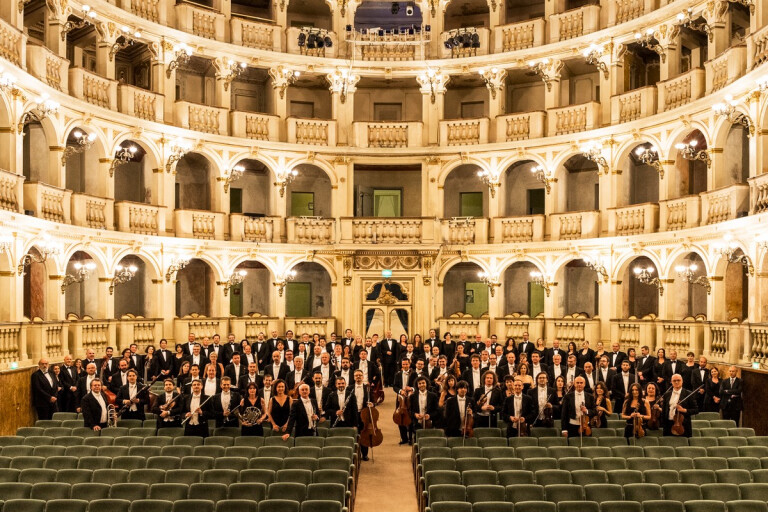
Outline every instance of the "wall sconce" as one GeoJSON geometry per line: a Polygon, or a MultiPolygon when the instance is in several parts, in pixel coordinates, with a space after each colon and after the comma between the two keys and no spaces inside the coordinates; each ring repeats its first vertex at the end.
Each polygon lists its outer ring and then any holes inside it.
{"type": "Polygon", "coordinates": [[[502,91],[504,84],[504,80],[507,74],[505,70],[494,67],[489,69],[480,69],[478,72],[482,78],[487,88],[490,90],[492,99],[495,99],[497,91],[502,91]]]}
{"type": "Polygon", "coordinates": [[[591,256],[581,257],[587,267],[592,270],[595,271],[598,275],[604,282],[608,282],[609,278],[608,272],[606,268],[601,261],[599,256],[595,255],[596,256],[591,256]]]}
{"type": "Polygon", "coordinates": [[[687,160],[696,161],[696,160],[705,161],[709,168],[711,165],[711,158],[706,150],[696,150],[697,140],[694,139],[687,143],[677,143],[674,147],[680,151],[682,157],[687,160]]]}
{"type": "Polygon", "coordinates": [[[666,54],[662,46],[659,44],[654,36],[654,30],[650,28],[644,33],[637,32],[633,35],[637,44],[650,50],[658,54],[663,64],[666,59],[666,54]]]}
{"type": "Polygon", "coordinates": [[[247,275],[247,271],[243,270],[239,270],[232,273],[228,278],[226,282],[222,283],[224,290],[224,295],[227,296],[230,289],[241,284],[244,280],[245,276],[247,275]]]}
{"type": "Polygon", "coordinates": [[[123,284],[129,282],[135,275],[139,268],[134,265],[132,265],[125,267],[118,264],[109,287],[109,291],[110,295],[113,295],[114,289],[117,285],[123,284]]]}
{"type": "Polygon", "coordinates": [[[190,258],[186,256],[174,256],[166,272],[165,276],[166,282],[169,282],[176,277],[177,273],[181,270],[186,267],[190,260],[190,258]]]}
{"type": "Polygon", "coordinates": [[[541,287],[545,290],[546,296],[550,297],[551,287],[554,283],[548,280],[546,276],[542,272],[538,271],[533,271],[530,273],[531,281],[532,283],[541,287]]]}
{"type": "Polygon", "coordinates": [[[711,293],[711,283],[705,275],[697,276],[695,274],[698,268],[696,264],[692,263],[688,265],[679,265],[674,268],[683,281],[688,283],[705,287],[708,295],[711,293]]]}
{"type": "Polygon", "coordinates": [[[498,275],[489,273],[489,272],[482,271],[478,273],[478,278],[484,283],[488,286],[491,297],[495,297],[495,289],[502,285],[498,275]]]}
{"type": "Polygon", "coordinates": [[[94,133],[87,134],[77,129],[73,134],[76,140],[76,145],[67,145],[63,151],[61,161],[64,166],[68,158],[73,155],[83,153],[92,147],[97,135],[94,133]]]}
{"type": "Polygon", "coordinates": [[[346,101],[348,92],[354,92],[356,85],[360,78],[360,77],[344,67],[343,69],[337,69],[327,75],[326,78],[330,84],[329,88],[331,92],[340,94],[340,100],[343,105],[346,101]]]}
{"type": "Polygon", "coordinates": [[[551,185],[558,180],[552,176],[543,166],[539,165],[532,168],[531,167],[531,171],[539,182],[543,183],[547,194],[551,193],[551,185]]]}
{"type": "Polygon", "coordinates": [[[17,79],[15,76],[7,72],[0,68],[0,90],[4,90],[9,94],[15,97],[22,96],[22,91],[16,86],[17,79]]]}
{"type": "Polygon", "coordinates": [[[290,183],[294,181],[298,174],[297,169],[293,169],[289,171],[284,170],[277,173],[276,178],[275,186],[279,187],[280,195],[282,197],[284,197],[286,188],[290,183]]]}
{"type": "Polygon", "coordinates": [[[755,128],[749,116],[741,112],[736,109],[736,102],[731,95],[726,95],[723,102],[717,103],[711,107],[717,117],[725,117],[727,121],[733,124],[737,124],[742,126],[747,130],[750,137],[754,134],[755,128]]]}
{"type": "Polygon", "coordinates": [[[593,44],[583,51],[584,58],[585,57],[586,64],[594,66],[603,73],[606,80],[609,76],[609,71],[605,62],[600,59],[604,52],[603,46],[593,44]]]}
{"type": "Polygon", "coordinates": [[[237,165],[229,170],[225,170],[224,175],[220,177],[217,177],[217,180],[224,183],[224,192],[227,193],[229,189],[230,184],[235,181],[241,178],[246,168],[242,165],[237,165]]]}
{"type": "Polygon", "coordinates": [[[651,266],[645,267],[635,266],[637,267],[632,268],[636,278],[641,284],[656,286],[660,295],[663,295],[663,286],[659,278],[652,275],[655,273],[655,268],[651,266]]]}
{"type": "Polygon", "coordinates": [[[273,80],[273,88],[281,90],[279,92],[281,100],[284,98],[285,92],[289,85],[291,85],[296,82],[300,74],[299,70],[292,70],[288,68],[284,68],[283,66],[279,66],[276,68],[270,68],[269,73],[273,80]]]}
{"type": "Polygon", "coordinates": [[[74,263],[75,274],[68,274],[64,276],[61,288],[61,293],[65,294],[66,288],[72,284],[83,282],[89,278],[92,271],[96,269],[96,264],[91,261],[84,263],[79,263],[81,262],[74,263]]]}
{"type": "Polygon", "coordinates": [[[760,93],[768,91],[768,76],[764,76],[756,80],[756,85],[760,93]]]}
{"type": "Polygon", "coordinates": [[[109,58],[110,62],[112,62],[116,53],[135,44],[136,40],[141,38],[142,34],[139,30],[133,31],[127,26],[123,26],[121,29],[122,34],[117,39],[110,49],[109,58]]]}
{"type": "Polygon", "coordinates": [[[3,253],[7,252],[10,254],[11,247],[13,242],[12,239],[5,237],[1,238],[0,239],[0,253],[3,253]]]}
{"type": "Polygon", "coordinates": [[[607,173],[608,171],[608,162],[602,154],[602,144],[596,141],[593,141],[581,146],[582,155],[587,159],[595,163],[607,173]]]}
{"type": "Polygon", "coordinates": [[[180,139],[176,139],[171,143],[170,152],[166,165],[166,171],[175,173],[175,165],[191,150],[191,144],[184,140],[180,139]]]}
{"type": "Polygon", "coordinates": [[[500,175],[494,174],[487,170],[481,170],[477,172],[477,175],[481,180],[489,189],[492,199],[495,195],[496,191],[500,185],[500,175]]]}
{"type": "Polygon", "coordinates": [[[677,15],[677,24],[681,27],[687,27],[692,30],[702,32],[708,35],[709,42],[713,42],[714,34],[711,28],[707,23],[706,20],[695,22],[694,21],[692,8],[688,8],[677,15]]]}
{"type": "Polygon", "coordinates": [[[224,81],[224,91],[228,90],[231,83],[236,78],[242,74],[247,70],[247,63],[243,62],[236,62],[232,59],[228,59],[227,64],[221,72],[216,74],[224,81]]]}
{"type": "Polygon", "coordinates": [[[114,176],[114,171],[120,166],[129,163],[134,157],[138,150],[138,148],[134,145],[126,147],[120,147],[115,154],[109,169],[109,176],[112,177],[114,176]]]}
{"type": "Polygon", "coordinates": [[[179,43],[173,47],[174,58],[168,63],[168,67],[166,73],[167,78],[170,79],[172,72],[182,65],[188,62],[193,54],[193,50],[186,43],[179,43]]]}
{"type": "Polygon", "coordinates": [[[93,20],[97,17],[97,13],[88,5],[83,5],[81,9],[82,13],[81,19],[76,21],[72,20],[67,20],[61,30],[61,40],[64,41],[68,33],[74,30],[80,29],[93,24],[93,20]]]}
{"type": "Polygon", "coordinates": [[[59,103],[49,99],[49,95],[45,93],[35,100],[35,106],[31,109],[23,114],[22,115],[17,126],[17,132],[21,134],[26,124],[32,121],[41,122],[44,118],[56,115],[60,106],[59,103]]]}
{"type": "Polygon", "coordinates": [[[280,297],[282,297],[286,284],[294,279],[296,275],[296,271],[292,270],[289,270],[282,273],[277,274],[273,285],[278,287],[278,292],[280,297]]]}
{"type": "Polygon", "coordinates": [[[647,165],[654,167],[662,180],[664,176],[664,172],[663,167],[659,159],[658,150],[655,146],[651,145],[649,146],[640,146],[635,150],[635,154],[641,163],[647,165]]]}
{"type": "MultiPolygon", "coordinates": [[[[552,87],[553,76],[549,74],[548,69],[552,68],[550,59],[546,58],[539,61],[530,61],[528,65],[532,72],[539,76],[545,84],[548,92],[551,91],[552,87]]],[[[557,68],[551,70],[558,72],[562,65],[561,61],[557,68]]]]}
{"type": "Polygon", "coordinates": [[[21,259],[17,268],[18,275],[21,276],[25,274],[25,268],[34,263],[44,263],[50,256],[58,254],[61,252],[61,248],[59,244],[53,242],[45,235],[42,240],[34,245],[39,254],[26,253],[21,259]]]}
{"type": "Polygon", "coordinates": [[[430,94],[431,103],[434,104],[436,100],[436,95],[438,92],[442,93],[445,89],[445,85],[447,84],[449,77],[441,73],[439,69],[435,70],[436,69],[426,68],[428,69],[416,77],[421,87],[421,92],[430,94]]]}
{"type": "Polygon", "coordinates": [[[754,266],[750,257],[742,252],[740,255],[736,255],[736,252],[739,248],[738,244],[733,240],[732,234],[728,233],[723,237],[723,241],[713,245],[714,251],[730,263],[737,263],[743,265],[746,273],[750,276],[754,276],[754,266]]]}

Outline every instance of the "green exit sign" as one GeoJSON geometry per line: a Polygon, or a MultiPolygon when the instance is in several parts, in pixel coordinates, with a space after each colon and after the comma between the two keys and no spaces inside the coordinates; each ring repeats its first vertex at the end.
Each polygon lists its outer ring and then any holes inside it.
{"type": "Polygon", "coordinates": [[[758,362],[752,362],[752,369],[760,370],[760,363],[758,362]]]}

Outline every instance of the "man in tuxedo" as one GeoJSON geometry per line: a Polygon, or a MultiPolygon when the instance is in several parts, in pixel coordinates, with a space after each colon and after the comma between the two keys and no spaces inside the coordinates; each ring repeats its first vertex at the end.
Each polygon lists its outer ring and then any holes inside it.
{"type": "MultiPolygon", "coordinates": [[[[395,410],[398,409],[401,400],[409,400],[409,395],[413,392],[412,381],[412,373],[410,367],[410,362],[406,359],[401,360],[401,371],[397,372],[394,377],[392,383],[392,387],[395,393],[402,398],[395,401],[395,410]]],[[[409,427],[399,426],[399,430],[401,438],[400,445],[411,442],[412,435],[409,427]]]]}
{"type": "Polygon", "coordinates": [[[137,344],[133,343],[129,346],[130,350],[130,357],[132,362],[133,368],[136,368],[138,370],[143,371],[144,367],[144,356],[139,353],[137,344]]]}
{"type": "Polygon", "coordinates": [[[108,405],[106,397],[102,393],[102,384],[99,378],[94,378],[90,384],[90,392],[85,395],[81,401],[81,409],[84,425],[85,427],[97,432],[108,426],[108,405]]]}
{"type": "Polygon", "coordinates": [[[507,425],[507,438],[520,436],[527,431],[536,418],[536,409],[530,396],[523,393],[523,384],[521,380],[516,380],[512,377],[507,378],[514,380],[513,389],[513,394],[505,399],[502,411],[502,416],[507,425]]]}
{"type": "Polygon", "coordinates": [[[353,381],[353,373],[354,371],[351,367],[351,362],[349,357],[344,356],[341,360],[341,365],[336,369],[335,376],[338,377],[340,376],[344,378],[345,383],[353,381]]]}
{"type": "Polygon", "coordinates": [[[38,364],[38,370],[33,373],[31,377],[31,384],[33,403],[36,410],[38,419],[43,420],[48,420],[52,419],[53,413],[57,411],[57,389],[58,385],[57,380],[49,370],[49,364],[47,359],[41,358],[38,364]]]}
{"type": "MultiPolygon", "coordinates": [[[[557,377],[562,376],[565,378],[565,367],[561,364],[562,357],[560,353],[556,353],[553,357],[552,363],[548,369],[548,380],[554,384],[557,377]]],[[[568,384],[566,379],[566,386],[568,384]]]]}
{"type": "Polygon", "coordinates": [[[431,347],[436,347],[434,346],[440,347],[441,343],[438,337],[437,338],[436,330],[434,329],[430,329],[429,332],[429,338],[423,341],[425,345],[429,345],[431,347]]]}
{"type": "Polygon", "coordinates": [[[145,417],[144,409],[149,402],[146,389],[143,393],[139,393],[138,372],[134,369],[127,370],[127,377],[128,383],[120,388],[116,397],[116,405],[121,406],[122,413],[120,419],[137,419],[143,421],[145,417]]]}
{"type": "Polygon", "coordinates": [[[356,370],[360,370],[363,375],[363,382],[375,387],[381,378],[378,367],[374,362],[368,359],[368,349],[364,349],[359,352],[359,360],[355,363],[354,368],[356,370]]]}
{"type": "Polygon", "coordinates": [[[609,391],[612,386],[614,377],[617,372],[609,367],[609,356],[604,354],[600,359],[599,363],[599,367],[597,371],[597,378],[598,382],[603,382],[609,387],[609,391]]]}
{"type": "Polygon", "coordinates": [[[324,406],[324,411],[330,423],[330,427],[357,427],[357,417],[358,411],[356,401],[351,398],[351,389],[347,385],[344,377],[338,376],[335,379],[335,388],[328,396],[324,406]]]}
{"type": "Polygon", "coordinates": [[[669,373],[670,375],[679,374],[683,377],[683,381],[684,383],[689,380],[688,369],[684,362],[678,359],[678,355],[676,349],[671,349],[669,354],[668,363],[669,373]]]}
{"type": "Polygon", "coordinates": [[[312,385],[310,389],[310,395],[318,405],[319,415],[331,419],[327,414],[324,408],[331,391],[330,387],[323,386],[323,376],[319,371],[315,371],[312,375],[312,385]]]}
{"type": "MultiPolygon", "coordinates": [[[[434,419],[438,411],[438,398],[436,394],[428,390],[429,383],[427,377],[421,376],[416,381],[417,391],[409,397],[409,407],[412,419],[411,426],[413,431],[427,427],[426,421],[434,419]]],[[[412,438],[413,434],[411,432],[411,439],[410,444],[412,444],[412,438]]]]}
{"type": "Polygon", "coordinates": [[[395,376],[397,360],[399,360],[398,353],[399,348],[397,342],[391,336],[391,331],[387,331],[388,335],[384,339],[379,342],[378,347],[381,347],[380,351],[381,361],[384,373],[383,377],[385,386],[393,386],[393,380],[395,376]]]}
{"type": "MultiPolygon", "coordinates": [[[[596,372],[594,372],[593,362],[584,362],[584,370],[582,374],[585,380],[585,390],[589,393],[594,393],[595,386],[598,381],[596,372]]],[[[609,394],[610,392],[610,386],[609,388],[609,394]]]]}
{"type": "Polygon", "coordinates": [[[60,368],[59,381],[63,391],[62,395],[64,399],[58,405],[58,410],[66,412],[76,412],[76,406],[77,377],[72,362],[72,356],[68,354],[64,357],[64,361],[60,368]]]}
{"type": "Polygon", "coordinates": [[[461,379],[466,381],[469,385],[470,393],[474,395],[475,391],[483,386],[482,377],[483,372],[480,366],[480,356],[476,354],[473,354],[470,359],[470,367],[462,374],[461,379]]]}
{"type": "Polygon", "coordinates": [[[702,410],[706,391],[702,386],[710,377],[710,371],[707,367],[708,361],[705,356],[700,356],[698,365],[691,373],[690,380],[692,389],[696,390],[696,399],[698,408],[702,410]]]}
{"type": "Polygon", "coordinates": [[[212,342],[208,348],[208,352],[206,355],[207,358],[210,359],[210,353],[217,353],[217,361],[223,364],[222,359],[222,354],[221,350],[222,348],[220,336],[219,334],[214,334],[212,338],[212,342]]]}
{"type": "Polygon", "coordinates": [[[534,344],[529,340],[529,332],[523,332],[522,336],[522,340],[517,347],[517,351],[518,355],[525,353],[529,362],[531,359],[531,354],[534,352],[535,348],[534,344]]]}
{"type": "Polygon", "coordinates": [[[648,382],[656,382],[653,369],[657,359],[650,354],[648,345],[641,347],[641,355],[637,363],[637,370],[636,370],[638,381],[644,389],[648,382]]]}
{"type": "Polygon", "coordinates": [[[584,378],[580,376],[574,380],[574,389],[563,397],[561,417],[561,427],[563,436],[570,438],[584,435],[579,433],[582,415],[586,415],[590,417],[596,415],[595,402],[595,398],[584,390],[585,382],[584,378]]]}
{"type": "Polygon", "coordinates": [[[554,407],[553,401],[555,397],[555,389],[548,386],[548,375],[544,372],[537,374],[536,383],[536,387],[529,390],[528,394],[532,401],[532,407],[536,415],[529,425],[536,427],[551,427],[552,425],[545,425],[544,422],[545,411],[554,407]]]}
{"type": "Polygon", "coordinates": [[[472,397],[477,409],[475,416],[475,427],[490,427],[495,428],[497,424],[496,412],[501,410],[503,403],[503,397],[502,392],[497,385],[496,375],[492,372],[486,371],[483,375],[482,379],[483,385],[479,388],[475,390],[472,397]]]}
{"type": "Polygon", "coordinates": [[[577,356],[573,354],[570,354],[567,359],[567,364],[565,370],[565,375],[566,385],[571,385],[576,377],[583,375],[583,370],[577,367],[577,356]]]}
{"type": "MultiPolygon", "coordinates": [[[[88,349],[86,352],[86,356],[82,363],[83,368],[86,368],[88,364],[92,363],[97,364],[97,362],[95,359],[95,353],[93,349],[88,349]]],[[[98,369],[98,364],[97,367],[98,369]]]]}
{"type": "Polygon", "coordinates": [[[295,351],[298,347],[298,343],[296,339],[294,339],[294,332],[291,330],[287,330],[285,336],[285,340],[283,340],[284,350],[288,350],[295,351]]]}
{"type": "MultiPolygon", "coordinates": [[[[281,340],[278,338],[271,339],[268,341],[264,339],[264,333],[259,333],[255,342],[250,346],[251,352],[257,363],[259,368],[263,368],[268,363],[272,353],[277,347],[277,342],[281,340]],[[272,343],[274,340],[274,347],[272,343]]],[[[276,336],[277,332],[273,330],[273,334],[276,336]]],[[[242,361],[245,365],[245,360],[242,361]]]]}
{"type": "Polygon", "coordinates": [[[161,339],[159,343],[159,349],[155,352],[153,360],[156,368],[162,377],[169,376],[172,368],[173,362],[172,358],[173,356],[172,352],[167,349],[167,339],[161,339]]]}
{"type": "Polygon", "coordinates": [[[447,437],[458,437],[462,436],[462,429],[465,423],[467,413],[471,417],[473,413],[475,405],[473,399],[468,393],[468,383],[462,380],[457,383],[457,394],[448,398],[445,403],[444,424],[445,432],[447,437]]]}
{"type": "Polygon", "coordinates": [[[195,344],[196,344],[196,337],[194,333],[190,332],[189,334],[188,332],[188,342],[182,346],[182,350],[185,355],[191,355],[195,344]]]}
{"type": "Polygon", "coordinates": [[[621,364],[621,371],[614,376],[612,385],[608,386],[611,391],[611,396],[615,401],[617,409],[621,409],[624,403],[625,398],[629,392],[629,388],[634,381],[634,377],[630,372],[630,363],[628,359],[624,359],[621,364]]]}
{"type": "Polygon", "coordinates": [[[662,405],[663,436],[673,435],[671,429],[674,423],[676,411],[683,415],[684,437],[692,437],[691,417],[698,413],[698,408],[694,399],[685,399],[690,395],[690,391],[683,389],[683,377],[679,374],[674,374],[671,378],[671,391],[668,392],[666,401],[662,405]]]}
{"type": "Polygon", "coordinates": [[[467,337],[467,333],[463,331],[459,333],[459,339],[455,343],[464,347],[464,353],[470,355],[476,353],[474,345],[467,337]]]}
{"type": "Polygon", "coordinates": [[[541,357],[539,352],[533,352],[530,357],[530,373],[535,382],[536,381],[537,375],[542,372],[547,373],[549,367],[541,362],[541,357]]]}
{"type": "Polygon", "coordinates": [[[208,419],[212,418],[212,409],[210,401],[207,396],[202,393],[203,383],[198,379],[191,381],[191,393],[183,398],[181,412],[186,421],[184,435],[191,436],[208,437],[208,419]]]}
{"type": "Polygon", "coordinates": [[[158,418],[157,425],[157,429],[163,428],[176,427],[180,426],[181,399],[177,398],[180,394],[175,391],[175,384],[172,378],[168,378],[163,381],[164,392],[156,398],[152,411],[158,418]],[[165,407],[170,403],[170,407],[165,407]]]}
{"type": "Polygon", "coordinates": [[[228,336],[227,342],[222,346],[222,351],[220,355],[220,360],[225,367],[232,362],[232,357],[234,353],[240,352],[240,347],[235,341],[235,336],[232,332],[228,336]]]}
{"type": "Polygon", "coordinates": [[[251,346],[246,343],[243,347],[243,351],[240,357],[241,364],[247,367],[252,363],[256,364],[258,368],[262,368],[266,365],[260,362],[259,358],[252,350],[251,346]]]}
{"type": "Polygon", "coordinates": [[[619,370],[621,366],[621,362],[625,359],[627,359],[627,354],[621,351],[620,350],[620,344],[617,342],[612,342],[612,352],[608,354],[609,360],[609,367],[615,371],[619,370]]]}
{"type": "Polygon", "coordinates": [[[121,359],[118,366],[118,371],[113,375],[108,387],[111,392],[117,395],[122,387],[128,384],[128,374],[129,366],[127,360],[121,359]]]}
{"type": "Polygon", "coordinates": [[[500,365],[497,372],[499,380],[503,381],[506,375],[514,375],[516,372],[516,355],[514,351],[506,352],[505,361],[500,365]]]}
{"type": "Polygon", "coordinates": [[[295,389],[297,385],[308,380],[309,373],[304,366],[304,360],[302,357],[298,357],[293,360],[294,368],[286,374],[286,387],[288,391],[295,389]]]}
{"type": "Polygon", "coordinates": [[[98,378],[96,374],[96,363],[91,363],[86,366],[86,371],[79,379],[77,385],[77,389],[75,393],[75,401],[76,411],[80,413],[80,405],[82,400],[90,391],[92,381],[98,378]]]}
{"type": "Polygon", "coordinates": [[[272,376],[267,374],[262,378],[263,386],[258,390],[257,395],[261,400],[265,407],[265,409],[269,407],[270,400],[274,393],[274,389],[272,385],[273,381],[272,376]]]}
{"type": "Polygon", "coordinates": [[[723,419],[729,419],[734,421],[738,427],[741,413],[743,408],[742,393],[742,380],[737,376],[737,371],[735,366],[730,366],[728,371],[729,377],[722,380],[721,389],[721,399],[720,406],[722,411],[723,419]]]}
{"type": "Polygon", "coordinates": [[[310,390],[308,385],[302,384],[299,388],[299,392],[300,398],[296,400],[292,403],[286,432],[281,438],[286,441],[291,435],[294,430],[293,437],[317,436],[316,426],[319,420],[318,409],[318,405],[314,398],[310,398],[310,390]]]}
{"type": "MultiPolygon", "coordinates": [[[[257,364],[254,362],[248,365],[247,372],[239,378],[239,382],[240,394],[244,396],[247,394],[247,386],[252,383],[256,384],[260,388],[262,384],[262,380],[258,373],[257,364]]],[[[232,379],[232,373],[230,372],[230,379],[232,379]]]]}
{"type": "Polygon", "coordinates": [[[232,387],[232,380],[228,377],[222,377],[220,383],[221,391],[212,398],[212,407],[216,422],[216,427],[235,427],[239,426],[238,418],[234,411],[239,406],[241,397],[232,387]]]}
{"type": "MultiPolygon", "coordinates": [[[[114,375],[118,370],[118,359],[114,358],[114,351],[113,347],[107,347],[105,350],[105,354],[97,368],[99,375],[99,377],[102,381],[102,387],[106,386],[110,383],[112,375],[114,375]]],[[[85,369],[85,364],[82,365],[85,369]]]]}
{"type": "Polygon", "coordinates": [[[202,348],[199,343],[195,343],[194,347],[192,348],[192,352],[190,357],[190,361],[191,365],[197,364],[201,369],[207,365],[208,361],[206,357],[202,352],[202,348]]]}
{"type": "Polygon", "coordinates": [[[236,389],[240,389],[240,380],[243,375],[247,373],[247,369],[246,365],[241,364],[241,357],[239,352],[233,352],[231,358],[231,362],[225,367],[224,376],[230,378],[231,385],[236,389]]]}
{"type": "MultiPolygon", "coordinates": [[[[277,347],[277,342],[282,340],[279,338],[277,330],[272,330],[270,334],[270,338],[267,340],[264,339],[264,334],[260,332],[257,337],[257,341],[267,342],[267,350],[270,355],[277,347]]],[[[254,349],[254,354],[256,351],[254,349]]]]}
{"type": "Polygon", "coordinates": [[[347,346],[351,346],[352,345],[354,341],[353,332],[351,329],[345,329],[345,334],[341,341],[342,349],[347,346]]]}

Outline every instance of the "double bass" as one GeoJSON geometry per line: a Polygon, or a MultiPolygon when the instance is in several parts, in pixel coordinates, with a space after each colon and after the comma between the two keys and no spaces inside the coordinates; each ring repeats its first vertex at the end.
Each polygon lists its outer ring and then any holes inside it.
{"type": "Polygon", "coordinates": [[[377,360],[377,363],[379,371],[379,377],[375,385],[371,389],[371,395],[373,399],[374,404],[377,405],[382,404],[385,398],[385,394],[383,386],[383,369],[380,360],[377,360]]]}
{"type": "MultiPolygon", "coordinates": [[[[359,443],[363,446],[370,448],[381,445],[383,441],[383,435],[378,426],[379,411],[369,401],[366,407],[360,413],[363,427],[359,435],[359,443]]],[[[373,454],[371,449],[371,458],[373,461],[373,454]]]]}
{"type": "MultiPolygon", "coordinates": [[[[638,415],[633,418],[633,437],[637,438],[641,438],[645,436],[645,431],[643,427],[643,420],[642,416],[638,415]]],[[[639,412],[639,407],[636,407],[634,410],[635,414],[639,412]]]]}

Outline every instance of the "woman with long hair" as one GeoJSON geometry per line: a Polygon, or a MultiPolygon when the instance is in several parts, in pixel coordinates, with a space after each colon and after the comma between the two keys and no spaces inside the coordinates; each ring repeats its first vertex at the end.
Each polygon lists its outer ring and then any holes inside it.
{"type": "Polygon", "coordinates": [[[657,351],[657,358],[653,367],[659,394],[663,394],[666,390],[668,383],[668,378],[669,364],[666,358],[666,353],[664,348],[659,348],[657,351]]]}
{"type": "Polygon", "coordinates": [[[604,346],[602,341],[597,341],[595,347],[594,363],[596,368],[599,366],[599,362],[600,358],[607,352],[604,350],[604,346]]]}
{"type": "MultiPolygon", "coordinates": [[[[651,416],[660,416],[661,412],[661,404],[658,403],[661,400],[661,396],[658,391],[658,387],[655,383],[651,382],[646,385],[645,392],[645,397],[646,409],[651,416]]],[[[647,429],[651,430],[658,430],[660,426],[649,420],[647,429]]]]}
{"type": "Polygon", "coordinates": [[[156,361],[154,357],[155,349],[154,345],[148,345],[145,350],[144,364],[144,368],[140,370],[144,380],[144,382],[148,382],[152,380],[157,373],[159,373],[159,369],[156,366],[156,361]]]}
{"type": "Polygon", "coordinates": [[[710,371],[710,375],[704,384],[705,396],[703,406],[703,412],[720,412],[720,397],[721,381],[719,377],[719,369],[714,365],[710,371]]]}
{"type": "Polygon", "coordinates": [[[178,377],[181,370],[182,364],[186,359],[183,349],[182,345],[177,343],[174,349],[175,351],[172,359],[171,370],[171,377],[178,377]]]}
{"type": "Polygon", "coordinates": [[[608,417],[613,413],[612,404],[609,398],[609,392],[606,384],[602,381],[595,383],[595,401],[598,421],[597,428],[607,428],[607,423],[608,417]]]}
{"type": "Polygon", "coordinates": [[[290,413],[291,401],[286,392],[286,382],[280,378],[274,381],[272,386],[274,393],[270,400],[268,416],[270,422],[272,426],[273,431],[285,433],[287,428],[290,413]]]}
{"type": "Polygon", "coordinates": [[[583,369],[585,363],[588,362],[592,363],[595,359],[595,351],[591,349],[589,341],[585,340],[582,343],[582,348],[578,351],[577,356],[577,365],[583,369]]]}
{"type": "Polygon", "coordinates": [[[651,417],[650,410],[647,402],[642,395],[642,386],[638,383],[632,383],[622,408],[621,418],[627,420],[627,424],[625,428],[624,437],[627,438],[635,437],[635,427],[634,422],[637,417],[641,418],[642,423],[645,424],[651,417]]]}
{"type": "Polygon", "coordinates": [[[457,395],[457,377],[447,372],[446,377],[445,377],[441,386],[441,391],[439,399],[438,407],[443,408],[447,399],[457,395]]]}
{"type": "Polygon", "coordinates": [[[262,399],[258,396],[258,386],[254,383],[249,383],[245,397],[243,397],[240,403],[240,413],[243,414],[248,407],[257,407],[262,412],[259,418],[254,424],[249,424],[241,423],[241,436],[263,436],[264,434],[262,423],[267,417],[266,407],[265,406],[262,399]]]}
{"type": "Polygon", "coordinates": [[[184,360],[180,365],[178,374],[177,375],[177,387],[180,393],[185,393],[185,385],[189,382],[190,378],[190,370],[191,364],[188,360],[184,360]]]}
{"type": "Polygon", "coordinates": [[[218,355],[215,351],[211,351],[209,357],[209,361],[206,365],[203,371],[204,374],[207,374],[207,367],[214,367],[216,372],[216,378],[220,380],[224,373],[224,369],[222,364],[218,362],[218,355]]]}
{"type": "Polygon", "coordinates": [[[417,333],[413,335],[412,342],[416,356],[420,358],[428,358],[428,354],[425,353],[425,347],[422,338],[420,334],[417,333]]]}
{"type": "Polygon", "coordinates": [[[530,388],[534,386],[534,381],[532,376],[530,374],[530,369],[527,363],[523,362],[517,366],[518,375],[517,375],[516,379],[520,380],[523,384],[523,393],[527,393],[530,388]]]}
{"type": "Polygon", "coordinates": [[[553,396],[552,402],[553,406],[553,419],[560,419],[563,399],[566,394],[566,382],[564,376],[560,374],[555,380],[555,392],[553,396]]]}

